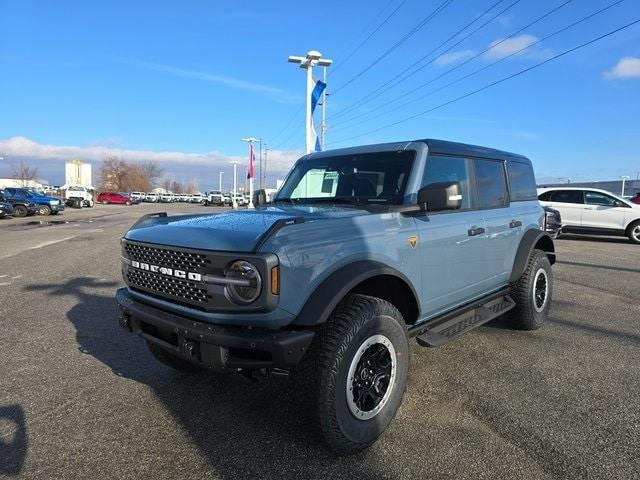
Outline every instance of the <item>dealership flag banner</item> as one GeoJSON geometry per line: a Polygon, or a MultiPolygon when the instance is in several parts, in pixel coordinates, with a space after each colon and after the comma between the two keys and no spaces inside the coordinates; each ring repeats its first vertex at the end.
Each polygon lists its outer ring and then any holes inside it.
{"type": "Polygon", "coordinates": [[[321,151],[321,147],[319,138],[315,130],[313,119],[313,114],[323,92],[326,87],[326,83],[319,80],[316,83],[314,88],[311,93],[311,128],[312,134],[314,139],[315,151],[321,151]]]}

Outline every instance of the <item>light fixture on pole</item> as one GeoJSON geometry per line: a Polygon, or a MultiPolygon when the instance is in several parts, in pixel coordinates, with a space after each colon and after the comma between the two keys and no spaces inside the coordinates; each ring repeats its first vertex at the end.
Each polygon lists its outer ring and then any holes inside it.
{"type": "Polygon", "coordinates": [[[624,196],[625,190],[625,183],[627,179],[630,179],[630,177],[626,175],[624,175],[620,177],[622,179],[622,183],[621,196],[624,196]]]}
{"type": "Polygon", "coordinates": [[[300,68],[306,69],[306,81],[307,85],[306,98],[306,124],[305,128],[306,138],[306,153],[313,152],[315,145],[315,141],[312,124],[312,101],[311,96],[314,86],[312,70],[315,65],[326,67],[331,65],[333,61],[331,59],[321,58],[321,53],[317,51],[313,50],[307,53],[305,57],[297,56],[289,56],[287,60],[291,63],[295,63],[299,64],[300,68]]]}
{"type": "Polygon", "coordinates": [[[261,139],[253,137],[249,137],[247,138],[243,138],[242,140],[249,143],[250,147],[249,154],[249,164],[248,168],[249,186],[249,201],[248,208],[251,209],[255,208],[253,203],[254,181],[254,158],[255,160],[254,145],[256,143],[261,143],[261,139]]]}
{"type": "Polygon", "coordinates": [[[230,162],[233,166],[233,189],[232,208],[237,209],[236,193],[237,191],[237,166],[239,162],[234,160],[234,161],[230,162]]]}

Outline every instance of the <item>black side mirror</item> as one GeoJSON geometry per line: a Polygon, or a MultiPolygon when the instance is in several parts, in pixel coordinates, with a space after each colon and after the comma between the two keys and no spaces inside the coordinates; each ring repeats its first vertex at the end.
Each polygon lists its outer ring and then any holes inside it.
{"type": "Polygon", "coordinates": [[[421,210],[432,212],[446,210],[456,210],[462,207],[462,192],[460,183],[456,182],[439,182],[427,185],[418,191],[417,200],[421,210]]]}

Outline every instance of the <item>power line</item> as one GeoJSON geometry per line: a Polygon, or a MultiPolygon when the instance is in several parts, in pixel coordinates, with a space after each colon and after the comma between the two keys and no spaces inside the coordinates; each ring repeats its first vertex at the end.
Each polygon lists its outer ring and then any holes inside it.
{"type": "MultiPolygon", "coordinates": [[[[335,72],[344,65],[387,23],[397,12],[406,2],[406,0],[402,0],[391,13],[360,43],[343,59],[340,60],[337,66],[334,65],[332,71],[332,76],[335,75],[335,72]]],[[[387,7],[393,3],[393,0],[391,0],[374,18],[373,22],[378,18],[387,7]]],[[[361,34],[365,32],[368,28],[368,26],[362,30],[361,34]]]]}
{"type": "Polygon", "coordinates": [[[286,123],[284,127],[277,134],[272,137],[271,136],[271,141],[274,141],[280,137],[285,133],[294,122],[302,111],[304,111],[304,103],[302,106],[296,109],[294,113],[286,123]]]}
{"type": "MultiPolygon", "coordinates": [[[[370,102],[392,88],[398,85],[417,73],[435,60],[435,59],[410,73],[403,78],[400,78],[406,73],[415,67],[415,65],[420,63],[460,34],[480,19],[489,14],[489,12],[505,0],[500,0],[493,4],[479,16],[464,26],[437,46],[431,50],[383,84],[373,90],[342,110],[334,114],[334,118],[339,117],[346,114],[360,106],[370,102]],[[392,83],[399,78],[399,82],[392,83]]],[[[454,48],[473,35],[520,2],[522,0],[516,0],[487,20],[474,30],[439,54],[440,56],[450,51],[454,48]]]]}
{"type": "Polygon", "coordinates": [[[634,25],[640,23],[640,18],[639,18],[623,26],[599,36],[581,44],[564,51],[534,65],[502,78],[477,89],[423,111],[397,121],[369,131],[333,142],[331,144],[340,143],[371,134],[406,122],[467,98],[507,81],[517,77],[578,50],[602,40],[634,25]]]}
{"type": "Polygon", "coordinates": [[[380,61],[386,57],[425,26],[455,0],[445,0],[416,25],[412,29],[366,67],[347,81],[334,90],[332,93],[334,95],[352,83],[363,75],[376,65],[380,61]]]}
{"type": "MultiPolygon", "coordinates": [[[[519,54],[526,50],[570,29],[592,18],[621,3],[626,0],[617,0],[611,4],[596,11],[537,40],[487,65],[454,80],[436,89],[430,91],[420,96],[371,117],[368,119],[374,119],[405,107],[464,80],[519,54]]],[[[409,95],[421,89],[464,65],[466,63],[482,55],[501,43],[501,41],[495,44],[459,65],[395,98],[375,108],[377,110],[397,101],[405,98],[409,95]]],[[[517,31],[508,38],[519,33],[523,30],[547,16],[554,11],[570,2],[569,1],[552,10],[528,25],[517,31]]],[[[362,116],[362,114],[341,123],[348,123],[362,116]]],[[[371,113],[367,111],[367,115],[371,113]]]]}

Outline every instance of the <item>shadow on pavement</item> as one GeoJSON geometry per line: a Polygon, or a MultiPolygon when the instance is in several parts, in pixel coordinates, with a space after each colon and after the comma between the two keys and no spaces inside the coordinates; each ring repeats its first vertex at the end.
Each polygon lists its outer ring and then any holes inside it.
{"type": "Polygon", "coordinates": [[[267,378],[254,384],[248,384],[239,377],[209,373],[187,375],[175,372],[160,364],[151,356],[141,339],[122,330],[117,324],[118,312],[113,295],[105,296],[94,293],[96,289],[116,287],[117,282],[105,282],[86,277],[69,280],[64,284],[36,285],[26,288],[32,291],[43,291],[53,296],[68,295],[77,298],[77,303],[66,315],[76,330],[76,338],[81,352],[91,355],[110,368],[116,374],[149,386],[184,429],[220,478],[248,478],[265,477],[288,478],[381,478],[374,449],[349,457],[337,458],[317,443],[303,420],[304,416],[292,398],[288,380],[284,378],[267,378]]]}
{"type": "Polygon", "coordinates": [[[608,270],[619,271],[635,273],[640,273],[640,269],[610,266],[587,263],[578,262],[564,261],[558,260],[557,263],[558,264],[576,266],[583,267],[604,269],[608,270]]]}
{"type": "Polygon", "coordinates": [[[12,475],[16,475],[20,473],[25,462],[28,446],[26,423],[26,417],[23,409],[20,405],[14,404],[15,405],[0,406],[0,474],[12,475]]]}
{"type": "Polygon", "coordinates": [[[582,234],[562,233],[560,239],[563,240],[569,240],[582,241],[612,243],[620,243],[632,245],[632,243],[627,237],[619,236],[621,237],[606,236],[592,235],[582,234]]]}

